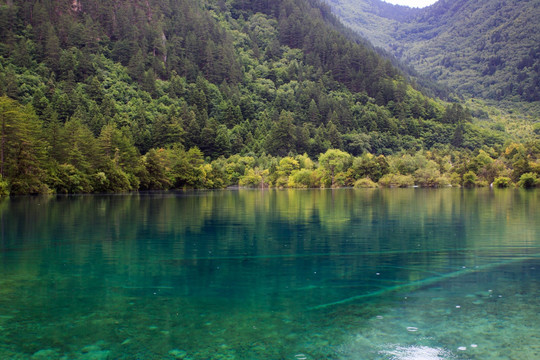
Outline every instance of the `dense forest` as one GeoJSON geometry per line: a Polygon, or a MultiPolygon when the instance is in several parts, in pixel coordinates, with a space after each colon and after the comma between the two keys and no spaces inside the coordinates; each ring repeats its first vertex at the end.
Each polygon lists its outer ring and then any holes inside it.
{"type": "Polygon", "coordinates": [[[537,139],[526,146],[513,143],[511,137],[496,123],[476,121],[479,114],[458,103],[445,103],[425,95],[365,41],[344,28],[325,5],[316,0],[169,0],[95,1],[73,0],[0,1],[0,192],[14,194],[102,192],[188,188],[219,188],[231,185],[293,187],[350,186],[373,181],[385,186],[419,185],[428,186],[486,184],[500,177],[527,187],[536,185],[540,152],[537,139]],[[418,171],[428,169],[437,180],[424,182],[418,171]]]}
{"type": "MultiPolygon", "coordinates": [[[[540,4],[534,0],[488,0],[484,1],[466,0],[440,0],[425,9],[413,9],[406,7],[389,5],[380,0],[327,0],[344,22],[365,36],[376,45],[389,51],[404,62],[412,66],[419,72],[447,85],[458,93],[499,101],[505,100],[509,101],[540,102],[540,30],[539,26],[540,4]]],[[[540,114],[536,104],[536,115],[540,114]]]]}

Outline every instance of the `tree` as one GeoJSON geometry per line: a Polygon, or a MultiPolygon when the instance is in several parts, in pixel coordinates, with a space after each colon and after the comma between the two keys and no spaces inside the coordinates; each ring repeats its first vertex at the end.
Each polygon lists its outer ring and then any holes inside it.
{"type": "Polygon", "coordinates": [[[194,188],[198,188],[202,186],[201,181],[204,180],[202,166],[204,163],[203,153],[197,148],[195,147],[186,152],[180,151],[175,164],[173,164],[174,180],[174,188],[180,188],[187,187],[194,188]]]}
{"type": "Polygon", "coordinates": [[[296,139],[296,128],[293,122],[293,117],[291,112],[283,110],[280,115],[278,121],[274,123],[266,139],[265,149],[271,154],[279,156],[286,156],[290,151],[295,149],[296,139]]]}
{"type": "Polygon", "coordinates": [[[294,172],[292,171],[298,170],[300,166],[298,161],[296,159],[287,156],[280,160],[279,164],[277,167],[277,171],[278,178],[276,182],[276,186],[282,187],[287,185],[289,180],[289,176],[294,172]]]}
{"type": "Polygon", "coordinates": [[[351,167],[349,170],[351,173],[351,177],[355,180],[363,178],[369,178],[375,182],[378,182],[382,177],[390,172],[389,168],[390,168],[386,158],[382,155],[375,157],[371,154],[368,153],[354,159],[351,167]]]}
{"type": "Polygon", "coordinates": [[[528,189],[528,188],[532,188],[538,185],[539,183],[536,173],[535,173],[529,172],[531,173],[526,173],[522,174],[518,183],[518,186],[528,189]]]}
{"type": "Polygon", "coordinates": [[[165,147],[174,144],[183,144],[183,138],[185,133],[181,123],[181,120],[177,114],[173,113],[165,114],[158,115],[153,125],[152,132],[152,146],[155,148],[165,147]]]}
{"type": "Polygon", "coordinates": [[[463,175],[463,186],[466,187],[473,187],[476,185],[477,181],[477,176],[473,171],[469,171],[463,175]]]}
{"type": "Polygon", "coordinates": [[[45,41],[45,51],[46,61],[49,66],[52,70],[56,72],[59,70],[60,52],[61,52],[59,40],[53,25],[49,24],[45,41]]]}
{"type": "Polygon", "coordinates": [[[152,149],[143,157],[144,173],[138,174],[141,181],[141,189],[146,190],[164,190],[169,189],[172,185],[170,179],[168,178],[166,168],[168,164],[168,151],[163,149],[152,149]]]}
{"type": "Polygon", "coordinates": [[[326,137],[330,142],[331,146],[336,149],[338,149],[342,148],[343,143],[341,138],[341,134],[338,130],[335,124],[331,121],[327,124],[326,131],[327,135],[326,137]]]}
{"type": "Polygon", "coordinates": [[[10,193],[17,194],[21,194],[38,193],[44,191],[42,179],[44,172],[43,168],[45,145],[38,135],[41,130],[41,125],[37,117],[31,107],[24,107],[20,105],[15,101],[5,97],[0,97],[0,177],[8,181],[10,188],[10,193]]]}
{"type": "Polygon", "coordinates": [[[348,167],[350,166],[352,158],[351,155],[343,151],[336,149],[329,149],[326,153],[319,155],[319,161],[320,165],[324,170],[328,172],[331,177],[331,184],[333,188],[335,185],[335,177],[337,173],[342,172],[348,167]]]}

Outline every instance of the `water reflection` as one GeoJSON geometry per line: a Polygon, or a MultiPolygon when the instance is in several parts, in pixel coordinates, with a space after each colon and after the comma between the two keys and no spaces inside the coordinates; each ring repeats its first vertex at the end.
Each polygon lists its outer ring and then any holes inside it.
{"type": "MultiPolygon", "coordinates": [[[[451,353],[461,345],[439,327],[432,343],[404,345],[403,336],[423,336],[432,326],[424,320],[438,321],[421,309],[428,309],[447,321],[455,311],[469,312],[469,307],[491,306],[489,314],[507,299],[494,298],[478,284],[496,284],[502,278],[513,287],[514,293],[538,292],[537,262],[540,251],[538,212],[540,192],[443,189],[439,190],[410,189],[362,190],[214,191],[94,196],[21,197],[0,201],[1,250],[0,255],[0,309],[0,355],[33,354],[47,346],[77,359],[84,346],[105,342],[95,350],[148,358],[188,353],[194,358],[205,358],[214,353],[241,358],[292,358],[299,354],[312,358],[354,358],[352,349],[371,349],[371,359],[394,356],[372,337],[363,333],[362,341],[355,337],[346,349],[338,346],[352,333],[385,329],[383,333],[373,332],[404,356],[412,352],[430,354],[447,349],[439,343],[452,344],[451,353]],[[409,314],[402,306],[405,297],[412,310],[409,314]]],[[[537,305],[528,303],[529,312],[537,305]]]]}

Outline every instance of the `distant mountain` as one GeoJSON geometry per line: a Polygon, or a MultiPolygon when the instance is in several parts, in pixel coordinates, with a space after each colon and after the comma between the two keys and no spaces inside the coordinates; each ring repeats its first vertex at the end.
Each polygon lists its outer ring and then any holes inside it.
{"type": "Polygon", "coordinates": [[[401,6],[391,5],[379,0],[326,0],[335,12],[348,25],[370,40],[375,45],[387,50],[422,74],[428,75],[433,79],[448,85],[460,93],[487,99],[521,101],[540,101],[540,2],[536,0],[441,0],[425,9],[413,9],[401,6]]]}

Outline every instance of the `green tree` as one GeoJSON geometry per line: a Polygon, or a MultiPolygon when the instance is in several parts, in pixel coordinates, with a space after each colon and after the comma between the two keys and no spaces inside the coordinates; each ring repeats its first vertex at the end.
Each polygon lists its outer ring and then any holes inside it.
{"type": "Polygon", "coordinates": [[[331,179],[331,186],[334,187],[336,174],[344,171],[351,165],[352,159],[351,155],[343,151],[336,149],[330,149],[323,154],[319,155],[319,163],[322,168],[330,175],[331,179]]]}
{"type": "Polygon", "coordinates": [[[15,194],[22,194],[39,193],[45,191],[43,180],[44,170],[44,142],[40,139],[41,125],[37,117],[31,107],[24,107],[20,105],[15,101],[5,97],[0,97],[0,178],[6,179],[10,187],[10,193],[15,194]]]}
{"type": "Polygon", "coordinates": [[[496,188],[509,188],[512,183],[510,178],[508,177],[499,177],[494,179],[493,186],[496,188]]]}
{"type": "Polygon", "coordinates": [[[173,171],[174,181],[173,186],[176,188],[182,188],[186,187],[193,188],[200,188],[204,179],[202,167],[204,163],[203,153],[197,148],[195,147],[186,152],[180,150],[173,166],[173,171]]]}
{"type": "Polygon", "coordinates": [[[469,171],[463,175],[463,186],[466,187],[472,187],[476,186],[477,180],[477,176],[473,171],[469,171]]]}
{"type": "Polygon", "coordinates": [[[138,175],[141,182],[140,186],[142,190],[165,190],[170,188],[172,184],[167,174],[167,168],[169,164],[168,155],[169,151],[164,149],[151,149],[143,158],[142,160],[144,168],[138,175]]]}
{"type": "Polygon", "coordinates": [[[293,117],[291,112],[283,110],[280,115],[278,121],[274,123],[266,139],[265,149],[271,154],[279,156],[286,156],[290,151],[295,150],[296,138],[296,128],[293,122],[293,117]]]}
{"type": "Polygon", "coordinates": [[[526,189],[536,187],[539,183],[539,182],[537,178],[537,174],[532,172],[528,173],[522,174],[518,183],[518,186],[526,189]]]}
{"type": "Polygon", "coordinates": [[[152,147],[157,148],[164,147],[175,144],[183,144],[183,139],[185,133],[179,115],[172,113],[167,114],[162,114],[158,115],[153,125],[152,132],[152,147]]]}

